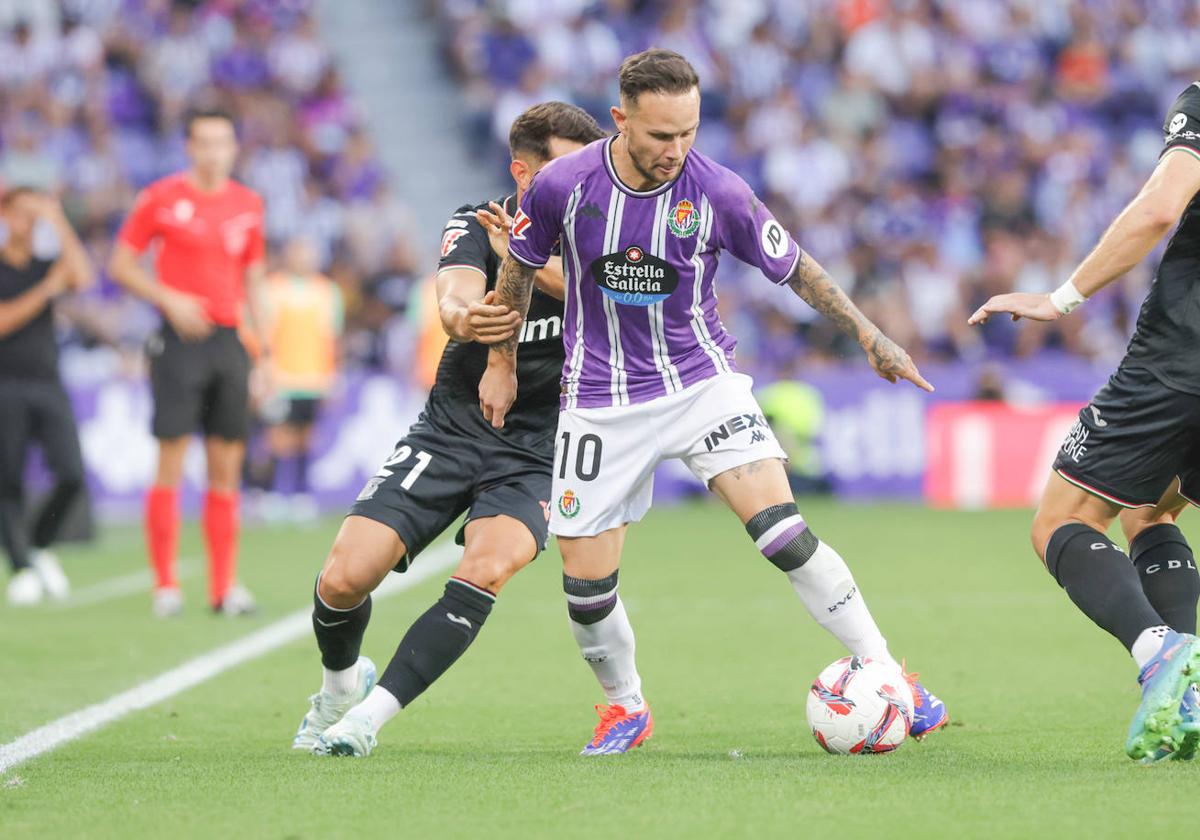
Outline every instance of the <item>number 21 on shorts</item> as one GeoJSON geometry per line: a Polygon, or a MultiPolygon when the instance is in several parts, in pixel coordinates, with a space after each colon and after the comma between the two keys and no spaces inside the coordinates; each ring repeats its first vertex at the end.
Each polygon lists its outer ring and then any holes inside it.
{"type": "Polygon", "coordinates": [[[601,438],[594,434],[584,434],[578,437],[572,456],[572,433],[564,430],[559,438],[559,464],[558,477],[566,480],[569,467],[573,467],[574,476],[580,480],[587,482],[595,480],[599,475],[602,457],[603,445],[601,438]]]}
{"type": "MultiPolygon", "coordinates": [[[[398,466],[408,460],[413,454],[412,447],[405,445],[399,445],[374,475],[379,478],[387,478],[393,475],[394,471],[392,468],[398,466]]],[[[407,475],[400,483],[400,487],[405,490],[411,490],[416,481],[432,460],[432,456],[423,451],[416,451],[415,456],[417,464],[411,468],[407,475]]]]}

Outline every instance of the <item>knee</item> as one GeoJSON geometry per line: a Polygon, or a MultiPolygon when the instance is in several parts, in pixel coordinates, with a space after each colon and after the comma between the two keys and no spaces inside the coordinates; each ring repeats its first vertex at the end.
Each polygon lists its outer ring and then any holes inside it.
{"type": "Polygon", "coordinates": [[[368,580],[369,576],[355,569],[354,564],[347,555],[340,552],[336,543],[319,578],[318,594],[327,605],[336,609],[349,609],[360,603],[374,588],[374,581],[368,580]]]}
{"type": "Polygon", "coordinates": [[[1177,512],[1164,512],[1158,515],[1144,516],[1121,516],[1120,521],[1122,530],[1128,545],[1132,546],[1139,536],[1160,525],[1169,525],[1174,526],[1177,518],[1177,512]]]}
{"type": "Polygon", "coordinates": [[[1045,566],[1049,563],[1047,556],[1050,542],[1055,533],[1061,528],[1068,525],[1079,525],[1096,529],[1096,525],[1073,517],[1064,519],[1048,516],[1039,511],[1032,522],[1030,530],[1030,540],[1035,553],[1045,566]]]}
{"type": "Polygon", "coordinates": [[[465,552],[455,575],[495,593],[519,571],[531,562],[534,557],[510,551],[506,552],[498,547],[478,548],[473,547],[465,552]]]}

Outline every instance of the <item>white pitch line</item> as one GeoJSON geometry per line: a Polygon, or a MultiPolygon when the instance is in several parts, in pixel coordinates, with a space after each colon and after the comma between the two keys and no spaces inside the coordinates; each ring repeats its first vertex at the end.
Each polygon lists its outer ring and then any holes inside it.
{"type": "MultiPolygon", "coordinates": [[[[153,583],[153,576],[148,569],[101,581],[72,591],[67,600],[59,606],[63,609],[70,609],[94,604],[121,597],[149,591],[153,583]]],[[[197,569],[189,559],[181,560],[177,570],[177,577],[181,580],[189,579],[195,575],[197,569]]]]}
{"type": "MultiPolygon", "coordinates": [[[[247,636],[202,655],[106,700],[79,710],[40,727],[0,747],[0,775],[20,764],[111,723],[132,712],[146,708],[183,692],[237,666],[271,652],[311,633],[311,608],[303,608],[247,636]]],[[[428,550],[406,574],[388,577],[372,595],[374,600],[407,590],[442,571],[460,556],[460,550],[455,544],[447,544],[428,550]]]]}

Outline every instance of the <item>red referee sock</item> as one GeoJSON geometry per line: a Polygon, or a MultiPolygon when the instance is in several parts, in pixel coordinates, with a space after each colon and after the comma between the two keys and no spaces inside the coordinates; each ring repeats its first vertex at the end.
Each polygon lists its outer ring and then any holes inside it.
{"type": "Polygon", "coordinates": [[[238,492],[219,492],[210,490],[206,493],[204,501],[203,524],[208,551],[209,565],[210,603],[215,607],[221,603],[233,581],[235,573],[238,530],[238,492]]]}
{"type": "Polygon", "coordinates": [[[175,570],[180,524],[180,517],[178,501],[178,488],[153,485],[147,492],[145,500],[145,534],[150,561],[156,578],[156,588],[178,588],[175,570]]]}

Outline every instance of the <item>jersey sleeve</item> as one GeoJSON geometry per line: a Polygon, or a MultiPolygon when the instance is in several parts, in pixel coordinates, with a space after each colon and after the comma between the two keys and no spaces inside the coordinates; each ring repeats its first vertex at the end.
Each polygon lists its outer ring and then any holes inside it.
{"type": "Polygon", "coordinates": [[[1191,85],[1175,100],[1164,122],[1164,148],[1160,157],[1179,149],[1200,159],[1200,81],[1191,85]]]}
{"type": "Polygon", "coordinates": [[[475,209],[471,207],[463,207],[448,220],[444,228],[441,240],[438,272],[456,268],[465,268],[477,271],[486,276],[488,259],[493,252],[488,235],[475,217],[475,209]]]}
{"type": "Polygon", "coordinates": [[[117,239],[139,254],[146,249],[157,233],[156,215],[159,204],[151,188],[147,187],[138,194],[132,209],[119,231],[117,239]]]}
{"type": "Polygon", "coordinates": [[[509,253],[517,261],[531,268],[543,268],[550,258],[560,237],[563,212],[563,197],[554,180],[552,172],[554,163],[548,165],[536,175],[524,195],[513,221],[510,237],[509,253]]]}
{"type": "Polygon", "coordinates": [[[766,277],[776,284],[781,284],[787,280],[795,269],[800,255],[800,248],[766,206],[757,197],[746,182],[732,173],[728,173],[728,180],[715,198],[717,219],[717,245],[742,261],[759,268],[766,277]]]}

